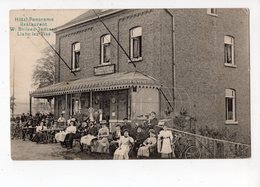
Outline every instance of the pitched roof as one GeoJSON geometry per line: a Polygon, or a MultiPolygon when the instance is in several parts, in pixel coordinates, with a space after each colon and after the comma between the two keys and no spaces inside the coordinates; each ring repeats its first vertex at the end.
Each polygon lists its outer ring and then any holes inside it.
{"type": "Polygon", "coordinates": [[[94,11],[92,10],[88,10],[84,13],[68,22],[60,26],[55,28],[54,31],[55,32],[63,30],[70,27],[75,26],[79,24],[87,22],[92,20],[97,19],[97,17],[96,14],[97,14],[99,17],[103,17],[111,14],[116,13],[119,11],[121,11],[124,9],[95,9],[94,11]],[[95,15],[95,11],[96,13],[95,15]]]}

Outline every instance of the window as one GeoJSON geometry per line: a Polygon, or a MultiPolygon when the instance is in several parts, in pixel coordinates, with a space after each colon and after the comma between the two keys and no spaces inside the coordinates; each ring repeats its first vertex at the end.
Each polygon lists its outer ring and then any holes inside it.
{"type": "Polygon", "coordinates": [[[224,39],[224,61],[225,65],[230,66],[235,66],[234,57],[234,38],[230,36],[225,36],[224,39]]]}
{"type": "Polygon", "coordinates": [[[140,59],[142,56],[142,29],[141,27],[137,27],[130,30],[130,57],[133,59],[140,59]]]}
{"type": "Polygon", "coordinates": [[[79,70],[79,65],[80,49],[80,43],[78,42],[73,44],[72,45],[72,65],[71,63],[72,67],[72,71],[76,71],[79,70]]]}
{"type": "Polygon", "coordinates": [[[111,55],[111,46],[110,48],[111,42],[111,35],[107,34],[107,35],[101,37],[101,64],[103,64],[110,63],[111,55]]]}
{"type": "Polygon", "coordinates": [[[226,89],[225,94],[225,100],[226,116],[226,122],[235,122],[236,120],[236,109],[235,102],[236,104],[235,95],[235,90],[231,89],[226,89]]]}
{"type": "Polygon", "coordinates": [[[207,14],[215,16],[217,16],[217,9],[215,8],[208,8],[207,10],[207,14]]]}

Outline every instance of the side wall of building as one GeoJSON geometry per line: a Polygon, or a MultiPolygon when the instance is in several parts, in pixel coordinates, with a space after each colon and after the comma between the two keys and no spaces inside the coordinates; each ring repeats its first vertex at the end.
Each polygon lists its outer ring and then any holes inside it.
{"type": "Polygon", "coordinates": [[[176,86],[176,101],[177,111],[181,111],[181,108],[185,108],[189,115],[196,117],[197,120],[196,125],[200,128],[207,125],[208,127],[219,129],[228,128],[230,132],[237,132],[238,141],[249,143],[250,139],[250,126],[249,71],[249,51],[248,14],[247,10],[241,9],[218,9],[218,16],[212,16],[207,14],[206,9],[188,9],[176,10],[170,10],[174,16],[175,24],[175,57],[176,71],[175,78],[176,86]],[[236,90],[236,111],[238,124],[229,125],[225,124],[225,89],[231,88],[236,90]],[[232,35],[235,39],[235,62],[238,67],[234,68],[224,66],[224,35],[232,35]]]}

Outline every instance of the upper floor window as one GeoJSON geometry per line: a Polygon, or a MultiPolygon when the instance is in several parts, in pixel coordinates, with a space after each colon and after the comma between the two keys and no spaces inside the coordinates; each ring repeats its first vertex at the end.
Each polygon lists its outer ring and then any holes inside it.
{"type": "Polygon", "coordinates": [[[111,57],[111,35],[108,34],[101,37],[101,64],[103,64],[110,63],[111,57]]]}
{"type": "Polygon", "coordinates": [[[71,65],[72,71],[75,71],[79,70],[79,66],[80,54],[80,44],[81,43],[77,42],[73,44],[72,45],[72,63],[71,65]]]}
{"type": "Polygon", "coordinates": [[[236,95],[235,90],[231,89],[226,89],[225,92],[225,102],[226,118],[226,122],[235,122],[236,120],[236,105],[235,107],[236,101],[236,95]]]}
{"type": "Polygon", "coordinates": [[[224,39],[224,61],[225,65],[229,66],[233,66],[235,65],[234,58],[234,38],[230,36],[225,36],[224,39]]]}
{"type": "Polygon", "coordinates": [[[207,14],[215,16],[217,16],[217,9],[215,8],[208,8],[207,10],[207,14]]]}
{"type": "Polygon", "coordinates": [[[136,27],[130,30],[130,55],[131,59],[140,59],[142,56],[142,27],[136,27]]]}

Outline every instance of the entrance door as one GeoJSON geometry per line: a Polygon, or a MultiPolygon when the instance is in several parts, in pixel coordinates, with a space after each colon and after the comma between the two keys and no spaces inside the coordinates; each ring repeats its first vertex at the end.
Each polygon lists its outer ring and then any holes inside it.
{"type": "Polygon", "coordinates": [[[103,92],[102,95],[102,101],[100,103],[100,107],[103,111],[103,112],[109,119],[110,113],[110,94],[107,92],[103,92]]]}

